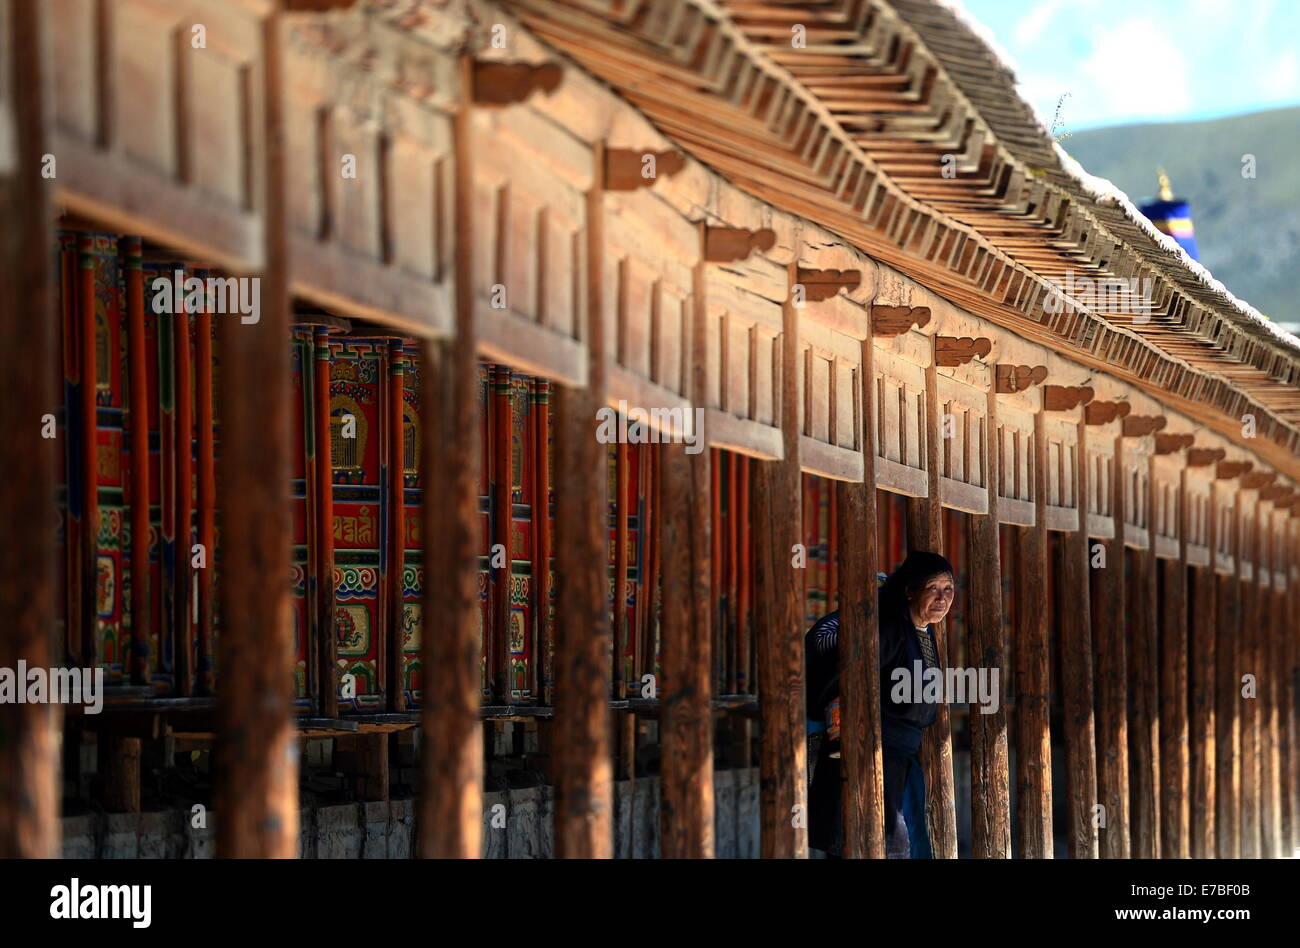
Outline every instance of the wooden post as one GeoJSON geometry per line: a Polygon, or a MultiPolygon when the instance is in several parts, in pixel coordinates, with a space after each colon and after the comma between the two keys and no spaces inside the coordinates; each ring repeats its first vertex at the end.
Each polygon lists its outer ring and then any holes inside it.
{"type": "MultiPolygon", "coordinates": [[[[389,669],[387,687],[387,706],[393,712],[403,712],[407,709],[403,677],[405,528],[406,524],[405,493],[404,385],[406,368],[402,339],[393,339],[389,347],[388,390],[389,431],[387,467],[388,519],[388,543],[386,554],[388,565],[387,651],[389,669]]],[[[507,567],[511,558],[507,552],[507,567]]]]}
{"type": "Polygon", "coordinates": [[[1161,679],[1160,692],[1162,819],[1161,853],[1164,858],[1187,858],[1189,854],[1189,763],[1187,741],[1187,631],[1185,615],[1186,576],[1180,560],[1159,560],[1161,572],[1161,679]]]}
{"type": "Polygon", "coordinates": [[[99,738],[100,759],[103,770],[103,808],[110,813],[139,813],[141,809],[141,760],[142,738],[105,733],[100,733],[99,738]]]}
{"type": "MultiPolygon", "coordinates": [[[[1216,852],[1215,687],[1216,660],[1215,617],[1217,607],[1216,580],[1214,569],[1215,525],[1211,517],[1207,542],[1210,550],[1210,566],[1195,568],[1192,573],[1193,603],[1191,614],[1191,650],[1196,659],[1190,666],[1191,709],[1190,732],[1190,815],[1191,827],[1190,854],[1192,858],[1213,858],[1216,852]]],[[[1185,516],[1181,522],[1180,559],[1186,558],[1186,537],[1191,521],[1185,516]]],[[[1206,504],[1206,516],[1212,516],[1212,505],[1206,504]]],[[[1183,472],[1184,495],[1186,495],[1187,473],[1183,472]]]]}
{"type": "Polygon", "coordinates": [[[1033,462],[1035,524],[1017,531],[1016,580],[1017,624],[1014,654],[1016,680],[1017,770],[1017,855],[1021,858],[1053,858],[1053,843],[1050,714],[1049,608],[1046,578],[1049,569],[1046,518],[1047,484],[1046,468],[1045,409],[1041,409],[1034,415],[1033,462]]]}
{"type": "Polygon", "coordinates": [[[281,53],[279,4],[263,18],[261,41],[264,110],[261,136],[266,150],[259,205],[262,221],[261,314],[255,325],[228,316],[221,322],[222,393],[222,447],[218,495],[223,514],[220,655],[221,683],[217,709],[219,767],[215,791],[218,854],[229,857],[293,857],[299,848],[297,738],[290,716],[293,659],[290,591],[283,572],[291,553],[290,507],[286,502],[291,438],[288,370],[289,318],[281,53]]]}
{"type": "Polygon", "coordinates": [[[478,508],[480,449],[478,414],[478,382],[472,261],[474,232],[470,113],[472,61],[464,54],[459,65],[461,107],[454,118],[454,338],[426,345],[421,414],[428,421],[422,444],[422,466],[426,479],[422,507],[426,583],[423,610],[422,664],[425,674],[422,698],[421,794],[419,804],[419,851],[424,858],[477,858],[481,857],[483,750],[480,710],[480,621],[478,582],[481,531],[478,508]]]}
{"type": "Polygon", "coordinates": [[[1262,854],[1260,793],[1260,768],[1261,760],[1258,697],[1248,698],[1242,693],[1245,687],[1242,677],[1253,675],[1257,689],[1261,671],[1258,660],[1259,593],[1253,574],[1249,580],[1245,578],[1243,564],[1248,557],[1254,570],[1258,568],[1258,520],[1253,502],[1248,509],[1242,495],[1238,491],[1236,511],[1244,541],[1240,544],[1236,575],[1242,601],[1239,619],[1237,647],[1238,666],[1236,686],[1241,707],[1240,723],[1241,745],[1240,751],[1241,767],[1240,812],[1242,858],[1260,858],[1262,854]]]}
{"type": "MultiPolygon", "coordinates": [[[[996,382],[991,380],[987,401],[986,431],[991,433],[983,438],[982,464],[987,490],[987,513],[970,517],[970,616],[967,660],[983,670],[1001,667],[1005,649],[1003,627],[1000,528],[998,504],[1000,476],[996,436],[998,421],[996,382]]],[[[972,703],[970,711],[971,751],[972,851],[976,858],[1011,858],[1009,762],[1006,713],[1000,694],[996,711],[988,715],[972,703]]]]}
{"type": "MultiPolygon", "coordinates": [[[[42,11],[38,0],[12,0],[8,6],[7,48],[0,50],[0,68],[13,70],[4,80],[13,97],[13,165],[0,154],[0,207],[5,207],[7,226],[0,229],[0,331],[9,344],[0,348],[6,392],[0,399],[0,455],[6,474],[0,481],[0,511],[5,527],[5,542],[0,545],[0,615],[0,667],[15,668],[21,659],[31,667],[50,668],[53,658],[49,641],[55,618],[53,513],[56,461],[65,439],[76,436],[65,427],[56,438],[41,437],[58,405],[51,382],[55,363],[53,277],[50,271],[50,182],[40,176],[45,152],[42,11]]],[[[59,855],[59,747],[62,712],[58,704],[2,703],[0,711],[0,845],[0,858],[49,858],[59,855]]]]}
{"type": "Polygon", "coordinates": [[[860,376],[862,423],[861,440],[864,469],[863,482],[838,482],[841,565],[839,655],[841,670],[841,748],[844,778],[844,858],[885,858],[880,678],[877,580],[879,559],[876,541],[878,527],[873,426],[875,407],[874,345],[869,327],[863,343],[860,376]]]}
{"type": "MultiPolygon", "coordinates": [[[[1282,661],[1278,641],[1285,627],[1280,614],[1280,597],[1271,583],[1260,588],[1266,604],[1267,616],[1260,626],[1264,641],[1261,659],[1261,685],[1262,709],[1266,717],[1264,724],[1264,775],[1265,801],[1263,831],[1266,858],[1278,858],[1289,853],[1282,848],[1282,789],[1280,781],[1280,770],[1283,736],[1279,728],[1279,701],[1285,666],[1282,661]]],[[[1268,550],[1270,574],[1276,569],[1271,512],[1264,515],[1264,544],[1268,550]]]]}
{"type": "MultiPolygon", "coordinates": [[[[1238,659],[1236,649],[1240,603],[1240,588],[1235,576],[1219,576],[1211,561],[1216,589],[1216,695],[1216,804],[1217,854],[1219,858],[1240,858],[1240,819],[1239,812],[1241,769],[1240,763],[1239,694],[1238,659]]],[[[1219,511],[1224,507],[1233,510],[1232,502],[1225,502],[1216,484],[1212,493],[1213,522],[1219,522],[1219,511]]],[[[1227,544],[1235,557],[1238,546],[1239,527],[1235,515],[1230,518],[1230,536],[1227,544]]]]}
{"type": "Polygon", "coordinates": [[[148,443],[151,399],[148,384],[148,358],[145,337],[144,302],[141,239],[126,237],[126,300],[129,352],[130,445],[131,455],[131,559],[132,571],[131,598],[132,627],[129,672],[132,684],[141,685],[148,683],[150,640],[152,624],[151,570],[149,566],[150,514],[150,465],[148,443]]]}
{"type": "MultiPolygon", "coordinates": [[[[1132,711],[1132,725],[1130,731],[1130,759],[1133,765],[1131,828],[1131,854],[1133,858],[1158,858],[1160,854],[1160,797],[1159,786],[1160,764],[1160,719],[1158,713],[1158,622],[1156,541],[1152,528],[1147,549],[1134,554],[1131,562],[1133,582],[1128,586],[1129,669],[1128,679],[1132,711]]],[[[1148,463],[1147,507],[1152,525],[1156,508],[1156,471],[1153,457],[1148,463]]]]}
{"type": "Polygon", "coordinates": [[[197,470],[197,498],[198,506],[197,539],[203,548],[206,566],[197,573],[199,608],[197,634],[196,693],[206,696],[214,693],[213,633],[215,616],[215,604],[213,600],[214,576],[216,568],[216,501],[212,315],[206,305],[196,318],[195,364],[196,368],[197,470]]]}
{"type": "MultiPolygon", "coordinates": [[[[183,696],[192,696],[194,684],[194,644],[191,598],[194,580],[191,551],[193,519],[193,396],[189,314],[183,311],[172,315],[173,324],[175,432],[174,446],[175,456],[174,583],[173,614],[175,673],[178,693],[183,696]]],[[[204,271],[197,271],[194,275],[202,280],[204,271]]]]}
{"type": "Polygon", "coordinates": [[[1061,613],[1061,658],[1066,754],[1068,841],[1070,858],[1098,858],[1098,834],[1092,817],[1097,791],[1092,676],[1091,621],[1089,603],[1090,546],[1087,524],[1088,477],[1086,419],[1080,416],[1077,427],[1075,499],[1078,513],[1078,530],[1065,536],[1061,549],[1061,572],[1058,578],[1065,600],[1075,605],[1061,613]]]}
{"type": "Polygon", "coordinates": [[[79,332],[81,430],[76,434],[80,441],[81,480],[80,581],[75,586],[81,594],[78,628],[69,629],[73,664],[89,667],[93,665],[96,653],[97,573],[97,546],[99,527],[98,492],[97,400],[96,305],[93,237],[82,233],[78,239],[79,253],[77,317],[79,332]]]}
{"type": "MultiPolygon", "coordinates": [[[[584,318],[588,363],[588,385],[582,389],[560,386],[556,402],[557,537],[556,574],[558,585],[555,728],[559,756],[555,806],[556,855],[562,858],[608,858],[612,851],[612,764],[610,758],[611,631],[608,611],[607,460],[605,446],[596,440],[597,413],[605,404],[606,382],[603,297],[603,144],[595,146],[595,174],[586,202],[587,297],[584,318]]],[[[678,593],[665,588],[665,601],[678,593]]]]}
{"type": "Polygon", "coordinates": [[[315,532],[316,564],[317,674],[319,685],[319,713],[326,718],[338,717],[337,640],[334,624],[335,601],[333,503],[333,473],[330,410],[331,362],[327,327],[319,326],[314,330],[314,438],[315,532]]]}
{"type": "MultiPolygon", "coordinates": [[[[794,546],[803,542],[800,450],[798,356],[798,311],[789,299],[783,305],[779,410],[784,455],[781,460],[757,463],[752,492],[756,566],[758,691],[760,702],[760,849],[762,858],[807,858],[806,720],[803,642],[804,622],[803,577],[792,569],[794,546]]],[[[788,286],[798,281],[793,264],[788,286]]]]}
{"type": "MultiPolygon", "coordinates": [[[[1111,506],[1115,536],[1104,544],[1106,557],[1104,568],[1092,570],[1093,614],[1100,618],[1096,646],[1096,687],[1098,794],[1105,813],[1105,823],[1099,830],[1099,853],[1104,858],[1122,859],[1130,856],[1127,705],[1127,638],[1125,560],[1125,526],[1127,515],[1125,500],[1124,440],[1122,433],[1115,441],[1111,480],[1111,506]]],[[[1150,527],[1150,542],[1154,542],[1154,527],[1150,527]]]]}
{"type": "MultiPolygon", "coordinates": [[[[957,858],[957,848],[950,715],[946,703],[939,703],[935,723],[926,729],[920,749],[920,760],[925,774],[927,821],[934,858],[957,858]]],[[[907,499],[908,549],[943,553],[942,506],[940,493],[939,440],[939,403],[936,362],[932,354],[926,373],[925,409],[926,413],[925,452],[928,481],[928,497],[907,499]]],[[[938,623],[934,629],[939,661],[945,670],[949,665],[945,623],[938,623]]]]}

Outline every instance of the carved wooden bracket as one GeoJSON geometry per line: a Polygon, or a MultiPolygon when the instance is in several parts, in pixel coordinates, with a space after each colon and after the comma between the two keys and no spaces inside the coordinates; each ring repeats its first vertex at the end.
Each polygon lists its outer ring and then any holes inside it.
{"type": "Polygon", "coordinates": [[[861,284],[861,270],[810,269],[797,267],[797,283],[804,287],[804,298],[806,302],[820,302],[835,296],[841,289],[852,290],[861,284]]]}
{"type": "Polygon", "coordinates": [[[1073,387],[1049,385],[1043,388],[1043,408],[1047,411],[1066,411],[1091,402],[1095,395],[1095,391],[1090,387],[1073,387]]]}
{"type": "Polygon", "coordinates": [[[995,368],[995,392],[999,394],[1013,394],[1024,390],[1034,385],[1041,384],[1047,378],[1047,370],[1045,366],[1033,366],[1005,364],[997,364],[995,368]]]}
{"type": "Polygon", "coordinates": [[[1217,464],[1216,471],[1216,479],[1221,479],[1225,480],[1237,478],[1253,469],[1253,463],[1248,461],[1233,462],[1221,461],[1217,464]]]}
{"type": "Polygon", "coordinates": [[[771,249],[775,244],[775,232],[769,228],[752,231],[743,229],[706,226],[704,255],[707,262],[722,263],[734,262],[748,258],[754,250],[765,251],[771,249]]]}
{"type": "MultiPolygon", "coordinates": [[[[1194,442],[1195,437],[1192,433],[1180,434],[1172,434],[1156,433],[1155,451],[1156,455],[1167,455],[1191,447],[1194,442]]],[[[1221,459],[1226,452],[1222,449],[1192,449],[1188,455],[1188,463],[1193,466],[1201,466],[1221,459]],[[1197,451],[1208,452],[1216,456],[1195,463],[1191,459],[1197,451]]],[[[1130,419],[1125,419],[1126,426],[1130,419]]]]}
{"type": "Polygon", "coordinates": [[[660,176],[671,177],[683,169],[686,164],[685,156],[680,152],[673,150],[658,152],[643,150],[607,148],[605,152],[605,189],[611,191],[629,191],[652,186],[660,176]],[[654,159],[648,166],[645,160],[648,156],[654,159]],[[649,175],[645,174],[648,168],[654,172],[649,175]]]}
{"type": "Polygon", "coordinates": [[[1220,462],[1226,457],[1226,450],[1222,448],[1192,448],[1188,451],[1187,460],[1188,465],[1194,467],[1206,466],[1220,462]]]}
{"type": "Polygon", "coordinates": [[[1241,485],[1242,489],[1251,490],[1258,490],[1266,487],[1276,480],[1277,474],[1273,472],[1256,471],[1251,473],[1244,474],[1241,479],[1241,485]]]}
{"type": "Polygon", "coordinates": [[[931,317],[930,307],[891,306],[882,304],[873,304],[871,308],[873,336],[890,337],[899,335],[908,331],[914,326],[920,328],[928,324],[931,317]]]}
{"type": "Polygon", "coordinates": [[[990,339],[982,337],[958,337],[936,336],[934,340],[936,365],[949,367],[963,365],[978,357],[983,358],[988,356],[992,349],[992,343],[990,339]]]}
{"type": "Polygon", "coordinates": [[[473,100],[475,104],[489,106],[503,106],[523,102],[536,91],[541,90],[549,94],[558,87],[563,77],[563,71],[559,65],[552,63],[536,65],[476,60],[473,65],[473,100]]]}
{"type": "Polygon", "coordinates": [[[1143,437],[1163,430],[1167,424],[1167,418],[1163,416],[1130,416],[1123,418],[1122,437],[1143,437]]]}
{"type": "Polygon", "coordinates": [[[1278,507],[1284,507],[1289,506],[1296,493],[1294,489],[1279,484],[1263,487],[1260,492],[1260,499],[1266,501],[1274,503],[1278,507]]]}
{"type": "Polygon", "coordinates": [[[1130,414],[1132,407],[1129,402],[1118,401],[1094,401],[1087,404],[1085,408],[1084,419],[1086,425],[1102,425],[1107,424],[1117,419],[1124,419],[1130,414]]]}

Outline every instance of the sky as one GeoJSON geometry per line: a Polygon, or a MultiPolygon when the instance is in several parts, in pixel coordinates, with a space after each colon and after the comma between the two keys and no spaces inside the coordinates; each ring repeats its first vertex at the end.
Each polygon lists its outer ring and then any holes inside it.
{"type": "Polygon", "coordinates": [[[1300,104],[1300,0],[960,0],[968,12],[990,30],[1014,63],[1022,92],[1057,133],[1132,122],[1196,120],[1300,104]]]}

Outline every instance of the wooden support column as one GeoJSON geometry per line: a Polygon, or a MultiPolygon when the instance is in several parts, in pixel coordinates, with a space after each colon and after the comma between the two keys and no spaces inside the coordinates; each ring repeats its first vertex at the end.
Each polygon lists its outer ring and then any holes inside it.
{"type": "Polygon", "coordinates": [[[1053,858],[1053,848],[1050,712],[1049,606],[1046,578],[1049,566],[1046,520],[1047,480],[1046,470],[1045,409],[1041,408],[1034,416],[1032,473],[1035,525],[1017,529],[1016,577],[1017,625],[1014,646],[1017,744],[1017,855],[1021,858],[1053,858]]]}
{"type": "MultiPolygon", "coordinates": [[[[0,481],[0,515],[5,525],[5,542],[0,545],[0,610],[6,619],[0,626],[0,667],[16,669],[20,660],[32,667],[48,668],[60,657],[52,654],[50,638],[55,621],[54,534],[49,525],[54,516],[56,465],[66,439],[76,435],[65,426],[55,438],[42,438],[42,429],[59,404],[51,383],[57,358],[55,344],[54,277],[51,271],[50,182],[40,176],[45,151],[42,4],[35,0],[10,0],[6,36],[0,38],[0,67],[12,71],[2,82],[12,94],[12,148],[0,150],[0,207],[5,208],[6,225],[0,231],[0,331],[9,344],[0,348],[5,391],[0,400],[0,455],[6,474],[0,481]]],[[[58,855],[60,794],[59,750],[63,711],[58,704],[0,703],[0,854],[0,858],[50,858],[58,855]]]]}
{"type": "Polygon", "coordinates": [[[1300,637],[1293,631],[1294,617],[1300,614],[1300,540],[1297,536],[1297,515],[1300,511],[1300,501],[1293,500],[1290,507],[1292,514],[1283,522],[1284,564],[1287,578],[1286,601],[1287,630],[1285,635],[1287,687],[1285,709],[1285,722],[1289,736],[1288,744],[1289,755],[1284,761],[1284,783],[1290,799],[1291,827],[1287,854],[1294,855],[1300,848],[1300,637]]]}
{"type": "MultiPolygon", "coordinates": [[[[714,519],[711,488],[717,456],[708,446],[706,431],[694,429],[696,454],[688,454],[684,446],[669,444],[658,447],[660,505],[656,509],[662,547],[664,596],[661,623],[663,679],[659,686],[662,757],[660,825],[661,855],[665,858],[710,858],[714,857],[713,724],[711,705],[712,625],[714,619],[713,578],[717,564],[711,561],[720,524],[714,519]]],[[[701,257],[693,269],[691,336],[684,354],[689,358],[689,394],[693,404],[702,404],[706,396],[707,335],[706,304],[706,265],[703,261],[704,231],[700,224],[701,257]]],[[[645,615],[653,616],[653,584],[646,589],[650,604],[645,615]]],[[[653,672],[653,648],[646,649],[647,671],[653,672]]]]}
{"type": "Polygon", "coordinates": [[[1159,691],[1157,569],[1154,512],[1157,508],[1155,467],[1152,459],[1148,465],[1147,508],[1151,527],[1147,549],[1133,553],[1131,561],[1132,582],[1127,585],[1129,657],[1128,683],[1131,699],[1130,757],[1132,768],[1130,851],[1133,858],[1158,858],[1160,854],[1160,720],[1158,706],[1159,691]]]}
{"type": "Polygon", "coordinates": [[[1099,828],[1099,855],[1104,858],[1122,859],[1130,856],[1127,709],[1127,637],[1125,555],[1124,437],[1122,433],[1115,441],[1111,480],[1111,507],[1115,536],[1104,543],[1105,555],[1104,568],[1092,570],[1093,614],[1098,617],[1096,649],[1096,688],[1098,797],[1105,810],[1105,825],[1099,828]]]}
{"type": "Polygon", "coordinates": [[[1061,614],[1061,652],[1066,758],[1068,841],[1070,858],[1098,858],[1098,833],[1092,816],[1097,792],[1092,670],[1091,625],[1089,597],[1090,546],[1087,525],[1088,472],[1086,419],[1081,417],[1077,427],[1078,433],[1075,496],[1078,513],[1078,529],[1064,537],[1060,577],[1062,600],[1076,604],[1061,614]]]}
{"type": "MultiPolygon", "coordinates": [[[[586,310],[582,314],[588,359],[588,376],[586,388],[559,387],[556,400],[555,465],[557,474],[556,571],[558,590],[555,666],[556,682],[555,722],[558,775],[554,816],[556,855],[562,858],[609,858],[612,854],[612,762],[610,758],[611,631],[608,610],[607,459],[605,445],[596,440],[597,412],[605,406],[606,366],[603,308],[603,145],[596,145],[594,158],[595,178],[586,200],[586,310]]],[[[678,593],[665,587],[665,601],[678,593]]]]}
{"type": "Polygon", "coordinates": [[[1242,600],[1239,618],[1237,648],[1238,666],[1236,687],[1241,708],[1240,723],[1241,790],[1240,794],[1241,858],[1258,858],[1262,856],[1261,818],[1261,735],[1258,690],[1261,671],[1259,660],[1259,589],[1253,574],[1247,579],[1244,572],[1244,561],[1249,560],[1253,570],[1258,568],[1259,560],[1257,543],[1259,526],[1254,504],[1247,506],[1242,494],[1238,491],[1236,512],[1245,540],[1240,546],[1236,574],[1242,600]],[[1246,674],[1254,677],[1256,697],[1245,697],[1243,678],[1246,674]]]}
{"type": "MultiPolygon", "coordinates": [[[[319,713],[325,717],[337,717],[339,696],[337,658],[338,646],[334,623],[335,613],[332,437],[330,422],[330,398],[331,364],[327,327],[314,329],[314,444],[315,528],[314,541],[316,564],[315,608],[317,625],[317,665],[319,713]]],[[[431,665],[425,662],[426,675],[431,665]]]]}
{"type": "MultiPolygon", "coordinates": [[[[756,621],[761,740],[760,749],[760,850],[762,858],[807,858],[806,720],[803,639],[803,577],[791,567],[795,544],[803,543],[798,367],[798,311],[788,298],[783,307],[779,411],[784,457],[780,460],[757,463],[752,495],[758,599],[756,621]]],[[[794,264],[788,282],[797,282],[794,264]]]]}
{"type": "MultiPolygon", "coordinates": [[[[192,696],[194,687],[194,634],[191,597],[195,579],[192,558],[194,469],[193,460],[193,393],[189,314],[181,310],[173,315],[173,345],[175,452],[174,584],[173,613],[175,672],[178,693],[183,696],[192,696]]],[[[204,270],[193,274],[200,279],[204,279],[204,270]]]]}
{"type": "MultiPolygon", "coordinates": [[[[1278,642],[1285,626],[1280,611],[1279,595],[1271,583],[1259,586],[1268,610],[1260,626],[1264,640],[1261,658],[1261,686],[1262,710],[1265,716],[1263,774],[1265,797],[1263,833],[1266,858],[1278,858],[1289,853],[1284,852],[1282,840],[1282,792],[1280,768],[1283,736],[1279,728],[1279,701],[1285,666],[1282,662],[1278,642]]],[[[1272,512],[1268,510],[1263,517],[1263,546],[1267,549],[1270,580],[1276,567],[1272,512]]]]}
{"type": "Polygon", "coordinates": [[[250,325],[229,316],[221,321],[222,405],[222,447],[217,495],[223,512],[220,657],[221,681],[217,713],[219,766],[215,791],[218,854],[228,857],[293,857],[299,849],[297,735],[290,717],[293,637],[289,590],[282,567],[290,561],[291,517],[286,493],[290,432],[288,267],[280,25],[279,4],[266,13],[261,33],[264,164],[258,206],[263,224],[260,320],[250,325]]]}
{"type": "MultiPolygon", "coordinates": [[[[1240,712],[1238,662],[1236,647],[1239,631],[1240,588],[1235,575],[1222,576],[1215,572],[1213,577],[1216,585],[1216,768],[1216,849],[1219,858],[1240,858],[1240,820],[1239,815],[1241,774],[1239,716],[1240,712]]],[[[1234,511],[1231,494],[1216,484],[1213,490],[1211,508],[1214,523],[1219,523],[1222,510],[1234,511]]],[[[1236,555],[1240,530],[1235,516],[1229,516],[1229,533],[1225,545],[1236,555]]]]}
{"type": "MultiPolygon", "coordinates": [[[[995,380],[988,391],[986,429],[991,434],[983,438],[982,470],[987,488],[987,513],[970,517],[970,619],[967,648],[968,662],[982,669],[1000,668],[1005,653],[1000,552],[1000,528],[998,504],[1000,477],[998,452],[994,435],[998,432],[997,386],[995,380]]],[[[999,694],[996,712],[986,714],[972,702],[970,707],[971,745],[971,794],[972,848],[975,858],[1011,858],[1009,759],[1006,710],[999,694]]]]}
{"type": "Polygon", "coordinates": [[[480,858],[482,839],[483,738],[480,717],[480,616],[478,586],[480,528],[478,502],[481,453],[478,414],[478,377],[472,258],[474,246],[473,179],[470,136],[472,62],[467,54],[459,62],[460,108],[453,121],[454,338],[426,344],[422,391],[422,414],[427,426],[421,442],[425,484],[422,513],[426,581],[423,608],[422,660],[425,676],[421,699],[422,729],[419,851],[424,858],[480,858]]]}
{"type": "MultiPolygon", "coordinates": [[[[947,703],[937,704],[936,721],[925,731],[920,750],[920,760],[925,773],[927,821],[934,858],[957,858],[957,844],[950,714],[947,703]]],[[[928,497],[907,499],[908,549],[943,554],[942,507],[940,492],[939,403],[936,360],[932,354],[926,373],[925,409],[926,413],[925,453],[928,482],[928,497]]],[[[947,646],[946,623],[939,623],[934,629],[939,660],[944,670],[950,665],[947,646]]]]}
{"type": "Polygon", "coordinates": [[[876,544],[878,517],[875,478],[875,450],[872,420],[876,418],[873,334],[869,331],[863,341],[860,389],[863,425],[861,436],[864,470],[863,482],[838,482],[840,542],[840,628],[838,644],[841,673],[841,749],[844,779],[844,858],[885,858],[882,744],[877,583],[879,560],[876,544]]]}
{"type": "Polygon", "coordinates": [[[1186,546],[1185,491],[1180,483],[1177,493],[1176,505],[1180,555],[1177,560],[1159,559],[1161,600],[1160,617],[1160,669],[1161,805],[1161,854],[1163,858],[1187,858],[1190,851],[1190,810],[1188,796],[1190,782],[1188,736],[1188,641],[1186,591],[1186,546]]]}
{"type": "MultiPolygon", "coordinates": [[[[1190,664],[1190,826],[1191,836],[1189,850],[1192,858],[1213,858],[1216,853],[1216,717],[1215,713],[1217,581],[1214,570],[1215,526],[1212,516],[1212,505],[1207,504],[1205,515],[1210,517],[1207,542],[1210,552],[1210,565],[1194,568],[1192,573],[1193,597],[1191,608],[1191,653],[1194,659],[1190,664]]],[[[1186,559],[1186,536],[1190,529],[1189,509],[1184,505],[1184,517],[1180,522],[1180,560],[1186,559]]],[[[1187,496],[1187,474],[1183,472],[1184,497],[1187,496]]]]}
{"type": "Polygon", "coordinates": [[[198,694],[208,696],[214,694],[213,631],[216,611],[213,599],[214,579],[216,568],[216,499],[212,316],[205,307],[196,317],[195,373],[197,444],[197,541],[203,548],[206,565],[197,572],[198,595],[197,658],[195,689],[198,694]]]}
{"type": "Polygon", "coordinates": [[[99,736],[99,751],[103,785],[103,806],[108,813],[139,813],[141,809],[141,762],[142,738],[101,732],[99,736]]]}
{"type": "Polygon", "coordinates": [[[125,277],[126,309],[129,349],[128,367],[131,520],[131,612],[132,620],[128,672],[133,685],[147,684],[152,616],[152,585],[149,564],[150,516],[149,408],[152,404],[148,384],[148,355],[145,341],[144,300],[141,241],[139,237],[124,237],[126,272],[125,277]]]}
{"type": "MultiPolygon", "coordinates": [[[[97,394],[97,342],[95,278],[92,235],[83,233],[78,236],[78,299],[77,314],[80,372],[80,429],[76,434],[80,441],[80,500],[81,514],[79,544],[81,559],[78,565],[79,580],[69,584],[80,592],[79,625],[69,629],[70,660],[74,665],[93,666],[96,652],[97,574],[97,547],[99,527],[98,494],[97,394]]],[[[73,479],[69,476],[69,491],[73,486],[73,479]]]]}

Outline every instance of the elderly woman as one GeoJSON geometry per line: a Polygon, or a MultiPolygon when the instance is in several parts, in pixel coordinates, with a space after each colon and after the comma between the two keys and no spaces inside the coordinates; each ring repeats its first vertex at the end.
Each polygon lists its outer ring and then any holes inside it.
{"type": "MultiPolygon", "coordinates": [[[[936,553],[913,551],[879,589],[879,649],[886,851],[888,858],[929,858],[931,854],[925,819],[925,793],[923,777],[917,754],[924,730],[938,717],[935,704],[893,700],[896,692],[912,695],[912,689],[892,688],[896,668],[913,675],[918,660],[924,669],[939,667],[933,625],[943,620],[952,605],[955,590],[954,573],[948,560],[936,553]]],[[[822,617],[806,634],[807,704],[810,732],[820,733],[809,796],[809,843],[832,857],[840,857],[843,845],[842,776],[839,749],[839,710],[838,611],[822,617]]]]}

